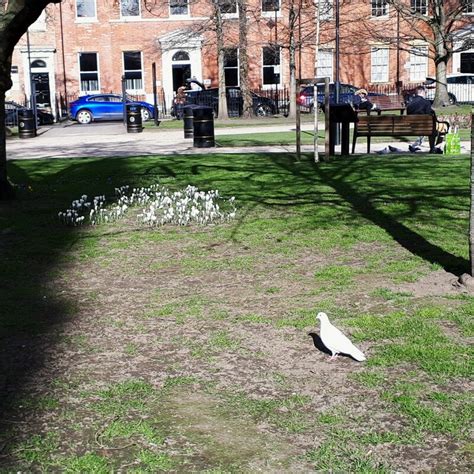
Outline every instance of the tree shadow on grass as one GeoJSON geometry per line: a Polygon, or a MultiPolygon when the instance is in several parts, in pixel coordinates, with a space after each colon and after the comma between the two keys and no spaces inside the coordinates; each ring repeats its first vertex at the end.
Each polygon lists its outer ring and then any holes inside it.
{"type": "MultiPolygon", "coordinates": [[[[469,263],[467,259],[453,254],[431,242],[424,236],[410,228],[391,215],[383,211],[375,205],[374,201],[378,198],[377,192],[365,192],[358,187],[357,183],[367,178],[369,173],[370,167],[374,165],[375,157],[371,156],[364,160],[347,159],[336,166],[325,163],[316,164],[309,159],[312,169],[322,182],[333,188],[341,198],[351,205],[358,214],[386,231],[393,239],[410,252],[433,264],[439,265],[449,272],[459,275],[469,270],[469,263]],[[360,170],[365,167],[367,171],[364,177],[360,170]],[[357,173],[361,174],[360,178],[356,178],[357,173]]],[[[410,204],[410,212],[413,217],[416,213],[419,202],[438,199],[448,196],[454,198],[468,195],[468,187],[462,190],[454,189],[434,189],[430,187],[427,193],[423,192],[424,183],[419,182],[420,189],[412,189],[404,196],[399,189],[397,195],[388,197],[388,199],[400,200],[410,204]]],[[[301,177],[306,176],[296,167],[286,165],[280,161],[280,165],[301,177]]],[[[388,165],[385,160],[384,166],[389,169],[401,166],[393,161],[388,165]]],[[[416,162],[409,168],[416,176],[416,162]]],[[[380,189],[379,193],[387,193],[385,189],[380,189]]],[[[456,210],[460,212],[463,206],[459,206],[456,210]]],[[[447,210],[453,210],[447,205],[447,210]]],[[[425,159],[432,159],[428,155],[425,159]]],[[[433,212],[438,211],[434,207],[433,212]]]]}

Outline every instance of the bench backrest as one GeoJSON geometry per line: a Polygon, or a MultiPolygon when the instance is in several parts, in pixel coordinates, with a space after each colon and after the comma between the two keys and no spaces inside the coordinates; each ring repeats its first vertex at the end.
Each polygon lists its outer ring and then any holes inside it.
{"type": "Polygon", "coordinates": [[[359,116],[356,125],[358,135],[370,135],[374,136],[378,135],[383,136],[391,135],[408,136],[414,136],[431,135],[435,129],[436,119],[431,115],[386,115],[374,116],[370,115],[368,116],[359,116]]]}
{"type": "Polygon", "coordinates": [[[370,98],[371,102],[376,104],[377,108],[381,110],[387,109],[400,108],[405,108],[405,102],[403,96],[396,94],[398,95],[386,95],[374,96],[370,98]]]}

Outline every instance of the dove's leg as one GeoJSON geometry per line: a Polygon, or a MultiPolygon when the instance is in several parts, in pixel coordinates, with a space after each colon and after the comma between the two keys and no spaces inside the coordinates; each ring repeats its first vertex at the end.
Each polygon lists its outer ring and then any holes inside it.
{"type": "Polygon", "coordinates": [[[336,359],[338,355],[337,351],[336,353],[332,353],[332,355],[330,359],[332,361],[336,359]]]}

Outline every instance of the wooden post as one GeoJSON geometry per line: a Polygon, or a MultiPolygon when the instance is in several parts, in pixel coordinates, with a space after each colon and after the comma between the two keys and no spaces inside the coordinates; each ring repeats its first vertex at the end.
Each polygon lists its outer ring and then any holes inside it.
{"type": "MultiPolygon", "coordinates": [[[[299,160],[301,157],[301,114],[300,105],[298,102],[297,97],[295,102],[296,104],[296,149],[297,159],[299,160]]],[[[301,85],[301,81],[297,80],[296,94],[299,94],[301,85]]]]}
{"type": "Polygon", "coordinates": [[[330,155],[330,125],[329,116],[330,112],[329,89],[329,78],[325,78],[325,135],[325,158],[328,159],[330,155]]]}

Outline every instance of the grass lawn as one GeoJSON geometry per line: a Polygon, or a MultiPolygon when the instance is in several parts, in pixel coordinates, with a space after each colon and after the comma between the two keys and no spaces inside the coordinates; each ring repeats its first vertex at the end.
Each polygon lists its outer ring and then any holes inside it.
{"type": "Polygon", "coordinates": [[[19,161],[9,162],[9,174],[18,188],[18,200],[0,204],[0,246],[3,278],[0,287],[1,379],[0,472],[194,472],[219,473],[250,472],[471,472],[473,459],[472,428],[473,321],[474,297],[451,285],[451,280],[468,269],[469,158],[428,156],[364,157],[341,159],[315,166],[309,157],[297,162],[291,154],[255,155],[218,155],[19,161]],[[132,207],[124,220],[93,227],[63,227],[56,214],[82,195],[110,194],[120,185],[143,186],[158,182],[176,189],[192,184],[204,190],[218,189],[224,197],[236,196],[237,218],[223,225],[149,228],[138,225],[132,207]],[[366,353],[367,361],[361,364],[343,356],[333,361],[318,349],[316,312],[323,311],[366,353]]]}

